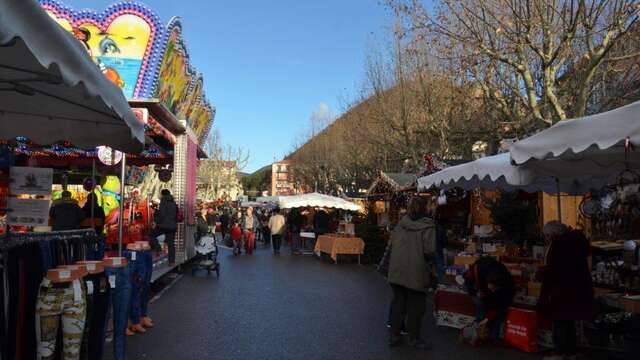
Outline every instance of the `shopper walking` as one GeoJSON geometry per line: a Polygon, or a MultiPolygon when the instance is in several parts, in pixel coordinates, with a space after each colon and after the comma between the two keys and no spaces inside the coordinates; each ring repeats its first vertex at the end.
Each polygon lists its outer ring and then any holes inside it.
{"type": "Polygon", "coordinates": [[[226,207],[225,210],[224,208],[221,217],[220,215],[221,231],[222,239],[223,243],[225,243],[227,238],[225,237],[228,235],[229,231],[229,227],[231,218],[230,219],[229,211],[226,207]]]}
{"type": "Polygon", "coordinates": [[[410,339],[408,345],[423,349],[428,349],[432,346],[421,339],[421,327],[426,305],[426,291],[430,284],[436,248],[436,227],[434,221],[427,216],[427,203],[423,198],[416,196],[409,201],[407,215],[402,218],[392,233],[390,240],[392,249],[389,264],[388,280],[393,290],[393,296],[391,312],[391,327],[390,346],[397,346],[402,343],[401,332],[405,320],[410,339]]]}
{"type": "Polygon", "coordinates": [[[175,235],[177,230],[178,216],[178,207],[171,193],[168,189],[163,189],[161,193],[161,199],[159,208],[156,212],[155,217],[156,229],[158,234],[164,234],[168,250],[169,265],[171,266],[175,265],[175,235]]]}
{"type": "Polygon", "coordinates": [[[268,223],[268,227],[270,231],[273,247],[274,254],[280,254],[280,249],[282,238],[285,232],[285,220],[284,216],[280,214],[280,209],[276,208],[273,213],[268,223]]]}
{"type": "Polygon", "coordinates": [[[253,208],[248,207],[245,214],[242,218],[242,226],[243,234],[245,242],[245,249],[247,254],[251,255],[255,248],[256,234],[256,230],[259,224],[257,217],[253,214],[253,208]]]}
{"type": "Polygon", "coordinates": [[[233,243],[233,254],[236,255],[240,255],[243,247],[243,241],[242,230],[240,224],[233,220],[231,225],[230,232],[230,237],[233,243]]]}
{"type": "Polygon", "coordinates": [[[542,283],[541,292],[538,304],[538,311],[552,320],[553,340],[555,354],[544,358],[548,360],[575,359],[577,351],[576,326],[576,320],[592,320],[595,314],[594,293],[588,262],[588,258],[590,251],[589,242],[581,231],[571,229],[558,221],[552,221],[543,226],[543,234],[548,245],[544,268],[540,269],[538,276],[542,283]]]}

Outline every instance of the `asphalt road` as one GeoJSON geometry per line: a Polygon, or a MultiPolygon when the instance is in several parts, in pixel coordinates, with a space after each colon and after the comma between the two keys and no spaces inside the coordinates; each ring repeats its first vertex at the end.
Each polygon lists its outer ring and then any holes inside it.
{"type": "Polygon", "coordinates": [[[387,344],[386,318],[391,295],[389,286],[372,268],[350,263],[336,265],[325,259],[321,260],[311,256],[291,256],[284,253],[277,257],[263,247],[253,255],[235,257],[228,251],[223,249],[220,258],[222,268],[220,278],[198,274],[194,277],[188,270],[151,305],[151,314],[157,325],[145,334],[128,338],[128,359],[198,359],[258,359],[262,360],[311,359],[438,359],[455,360],[539,359],[540,357],[505,348],[475,348],[457,343],[457,330],[435,327],[431,314],[425,318],[424,336],[435,345],[432,351],[420,351],[405,347],[390,349],[387,344]]]}

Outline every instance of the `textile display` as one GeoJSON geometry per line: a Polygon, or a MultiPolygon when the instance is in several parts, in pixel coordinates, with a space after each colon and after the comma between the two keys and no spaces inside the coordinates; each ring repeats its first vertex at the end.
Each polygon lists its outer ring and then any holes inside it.
{"type": "Polygon", "coordinates": [[[131,268],[128,264],[127,266],[118,268],[105,268],[105,274],[109,280],[110,287],[111,287],[109,295],[110,299],[109,303],[113,316],[113,356],[115,360],[124,360],[126,347],[126,330],[128,321],[128,317],[130,305],[131,291],[131,268]]]}
{"type": "MultiPolygon", "coordinates": [[[[90,275],[69,283],[52,283],[45,278],[47,270],[85,260],[102,260],[104,241],[98,237],[93,229],[42,233],[14,233],[0,241],[0,359],[34,360],[39,358],[72,359],[102,359],[110,295],[107,273],[90,275]],[[61,343],[58,337],[59,331],[63,334],[61,343]]],[[[125,327],[129,303],[127,299],[125,310],[125,327]]],[[[130,278],[123,280],[130,288],[130,278]]]]}
{"type": "Polygon", "coordinates": [[[36,308],[36,321],[38,341],[38,358],[44,360],[52,360],[56,358],[56,344],[58,328],[62,327],[63,345],[63,360],[79,360],[82,341],[85,326],[86,312],[86,300],[84,287],[81,280],[74,280],[73,282],[56,284],[45,278],[42,282],[36,308]]]}

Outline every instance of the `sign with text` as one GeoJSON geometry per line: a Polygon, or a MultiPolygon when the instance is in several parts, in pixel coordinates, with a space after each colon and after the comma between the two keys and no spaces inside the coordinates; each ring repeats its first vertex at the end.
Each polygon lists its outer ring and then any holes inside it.
{"type": "Polygon", "coordinates": [[[9,225],[20,226],[44,226],[48,225],[49,211],[49,200],[31,199],[9,198],[8,201],[8,207],[10,210],[7,217],[7,221],[9,225]]]}
{"type": "Polygon", "coordinates": [[[53,178],[53,169],[49,168],[19,167],[11,167],[9,174],[10,178],[9,182],[10,188],[9,190],[12,195],[22,194],[41,195],[51,195],[53,178]]]}

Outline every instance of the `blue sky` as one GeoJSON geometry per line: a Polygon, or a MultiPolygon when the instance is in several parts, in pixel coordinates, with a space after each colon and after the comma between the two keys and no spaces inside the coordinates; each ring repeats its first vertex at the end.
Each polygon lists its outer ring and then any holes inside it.
{"type": "MultiPolygon", "coordinates": [[[[204,75],[206,95],[217,109],[214,127],[220,130],[223,142],[242,147],[250,151],[250,161],[244,171],[251,172],[273,161],[274,156],[280,159],[292,149],[295,138],[302,133],[314,112],[328,112],[340,114],[348,103],[358,98],[364,75],[365,55],[374,43],[383,41],[392,21],[392,14],[375,0],[168,0],[145,0],[145,4],[153,8],[165,23],[174,15],[183,18],[183,30],[192,64],[204,75]]],[[[78,8],[104,9],[113,0],[61,0],[66,4],[78,8]]]]}

